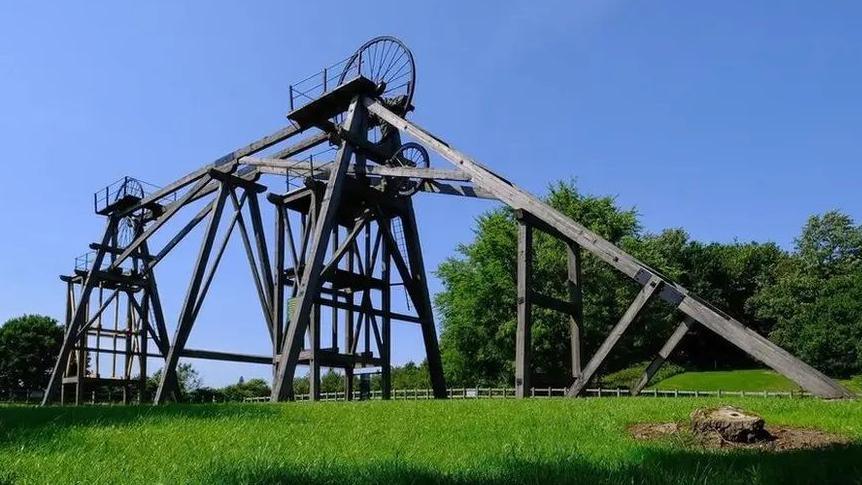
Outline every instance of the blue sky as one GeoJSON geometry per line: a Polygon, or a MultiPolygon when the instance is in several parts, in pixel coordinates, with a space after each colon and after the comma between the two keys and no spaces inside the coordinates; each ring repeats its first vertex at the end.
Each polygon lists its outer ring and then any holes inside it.
{"type": "MultiPolygon", "coordinates": [[[[285,124],[288,84],[346,56],[366,39],[383,33],[401,37],[415,53],[418,75],[413,119],[536,194],[553,181],[574,177],[584,192],[616,196],[621,206],[638,208],[647,231],[680,226],[702,241],[771,240],[788,247],[809,215],[838,208],[861,220],[862,138],[862,5],[857,2],[627,2],[623,1],[495,2],[374,2],[373,9],[359,2],[1,2],[0,7],[0,140],[4,151],[0,207],[0,320],[26,313],[63,314],[63,287],[57,279],[98,235],[103,223],[92,211],[92,192],[126,174],[161,185],[285,124]]],[[[244,259],[236,246],[220,274],[190,346],[264,353],[268,347],[244,259]]],[[[429,270],[452,253],[458,243],[470,240],[472,219],[492,204],[426,195],[416,198],[429,270]]],[[[243,376],[269,376],[265,367],[195,361],[208,385],[223,385],[243,376]]],[[[419,334],[409,328],[395,332],[395,361],[421,358],[419,334]]],[[[163,292],[181,295],[186,281],[181,252],[177,269],[159,275],[163,292]]]]}

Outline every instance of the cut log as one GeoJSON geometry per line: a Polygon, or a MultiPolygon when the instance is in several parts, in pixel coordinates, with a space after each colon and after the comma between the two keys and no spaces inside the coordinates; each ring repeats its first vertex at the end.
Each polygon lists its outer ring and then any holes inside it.
{"type": "Polygon", "coordinates": [[[764,428],[765,421],[759,416],[744,411],[738,408],[727,406],[717,408],[699,409],[692,412],[691,417],[692,430],[697,434],[718,433],[724,440],[736,443],[753,443],[770,438],[769,434],[764,428]]]}

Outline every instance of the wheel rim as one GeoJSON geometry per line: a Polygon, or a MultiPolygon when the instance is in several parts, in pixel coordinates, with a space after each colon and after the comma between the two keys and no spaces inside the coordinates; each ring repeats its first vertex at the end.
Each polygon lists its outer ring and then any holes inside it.
{"type": "MultiPolygon", "coordinates": [[[[422,145],[412,142],[408,142],[401,146],[392,158],[389,160],[388,165],[395,167],[428,168],[430,165],[430,159],[427,151],[422,145]]],[[[406,177],[389,177],[389,186],[398,196],[405,197],[411,196],[417,192],[421,186],[422,180],[417,180],[406,177]]]]}
{"type": "Polygon", "coordinates": [[[391,36],[382,36],[371,39],[360,47],[347,61],[340,77],[339,84],[361,75],[371,80],[376,84],[385,86],[380,96],[389,109],[401,115],[405,114],[411,106],[415,85],[415,65],[412,53],[399,39],[391,36]]]}

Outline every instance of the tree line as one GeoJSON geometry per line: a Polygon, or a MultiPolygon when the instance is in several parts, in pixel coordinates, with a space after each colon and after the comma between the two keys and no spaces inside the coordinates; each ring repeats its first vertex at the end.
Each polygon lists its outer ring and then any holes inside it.
{"type": "MultiPolygon", "coordinates": [[[[810,217],[788,251],[771,242],[704,243],[693,239],[682,229],[676,228],[654,233],[644,231],[635,210],[620,208],[613,198],[581,194],[572,181],[552,184],[545,201],[558,210],[719,307],[825,373],[841,378],[862,373],[862,227],[838,210],[810,217]]],[[[516,279],[517,221],[509,208],[497,208],[478,217],[472,241],[457,247],[457,255],[446,260],[435,272],[445,287],[434,299],[442,324],[441,347],[447,381],[450,385],[504,385],[514,381],[514,348],[516,324],[516,279]]],[[[591,356],[631,302],[639,288],[608,265],[584,251],[583,266],[584,323],[581,331],[584,355],[591,356]]],[[[569,318],[556,311],[533,307],[533,378],[535,385],[563,386],[570,383],[569,318]]],[[[602,372],[609,373],[652,358],[680,320],[680,315],[667,305],[660,302],[650,304],[607,360],[602,372]]],[[[676,351],[672,360],[687,368],[702,369],[745,367],[755,365],[746,355],[701,326],[696,326],[676,351]]],[[[567,300],[566,250],[563,242],[534,230],[533,290],[546,295],[567,300]]]]}

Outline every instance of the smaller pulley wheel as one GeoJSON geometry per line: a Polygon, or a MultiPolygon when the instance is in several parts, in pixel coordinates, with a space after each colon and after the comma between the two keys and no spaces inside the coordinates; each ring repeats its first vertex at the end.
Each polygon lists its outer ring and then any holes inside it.
{"type": "MultiPolygon", "coordinates": [[[[427,150],[420,144],[413,142],[409,142],[402,145],[391,158],[387,161],[387,165],[393,167],[418,168],[430,168],[430,159],[427,150]]],[[[387,188],[400,197],[410,197],[419,190],[422,180],[408,177],[391,176],[393,177],[387,177],[387,188]]]]}

